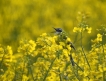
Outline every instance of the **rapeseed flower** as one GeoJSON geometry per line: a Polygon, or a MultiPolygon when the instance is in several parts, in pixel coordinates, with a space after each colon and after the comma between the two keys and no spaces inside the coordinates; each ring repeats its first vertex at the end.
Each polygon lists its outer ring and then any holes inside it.
{"type": "Polygon", "coordinates": [[[97,35],[97,39],[98,43],[100,41],[102,41],[102,36],[99,32],[97,35]]]}
{"type": "MultiPolygon", "coordinates": [[[[68,80],[75,81],[79,80],[84,81],[95,81],[93,80],[102,81],[103,79],[103,75],[106,70],[105,56],[106,52],[106,45],[104,44],[100,44],[102,40],[102,36],[101,34],[97,34],[97,36],[95,40],[93,40],[94,42],[90,51],[89,52],[85,51],[86,55],[87,60],[88,58],[89,66],[88,65],[83,54],[81,53],[83,53],[80,48],[75,51],[77,52],[72,51],[72,48],[75,49],[75,47],[71,41],[71,39],[62,31],[61,35],[59,35],[51,36],[46,33],[44,33],[38,37],[36,41],[32,40],[21,40],[19,44],[18,51],[17,55],[13,53],[11,46],[6,46],[8,47],[4,48],[1,46],[0,47],[0,73],[1,71],[0,79],[3,81],[3,80],[7,81],[8,79],[11,80],[16,80],[16,79],[24,81],[32,80],[43,81],[41,80],[50,81],[57,81],[64,80],[64,81],[68,80]],[[74,65],[71,64],[73,61],[74,65]],[[6,69],[2,68],[5,67],[6,69]],[[15,58],[15,63],[14,61],[15,58]],[[71,59],[70,57],[71,55],[71,59]],[[97,46],[98,45],[100,46],[97,46]]],[[[88,33],[91,33],[92,28],[90,27],[84,27],[86,28],[79,27],[75,27],[73,31],[76,32],[81,32],[87,30],[88,33]]]]}
{"type": "Polygon", "coordinates": [[[102,40],[102,36],[99,32],[97,35],[97,38],[93,40],[91,40],[92,42],[97,43],[101,42],[102,40]]]}
{"type": "Polygon", "coordinates": [[[81,32],[85,30],[85,28],[81,27],[74,27],[73,32],[81,32]]]}
{"type": "Polygon", "coordinates": [[[92,28],[90,27],[86,27],[86,30],[89,32],[87,33],[91,33],[92,28]]]}

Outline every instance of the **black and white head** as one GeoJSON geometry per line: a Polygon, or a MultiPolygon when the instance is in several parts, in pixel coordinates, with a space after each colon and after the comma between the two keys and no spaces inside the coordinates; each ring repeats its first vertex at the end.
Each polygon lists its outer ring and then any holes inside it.
{"type": "Polygon", "coordinates": [[[55,28],[53,27],[55,31],[56,34],[60,34],[62,31],[62,29],[60,28],[55,28]]]}

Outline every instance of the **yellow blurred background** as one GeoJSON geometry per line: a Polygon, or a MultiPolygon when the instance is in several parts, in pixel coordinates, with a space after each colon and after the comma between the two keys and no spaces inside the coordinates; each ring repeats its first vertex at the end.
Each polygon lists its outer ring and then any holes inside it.
{"type": "Polygon", "coordinates": [[[94,37],[96,37],[96,33],[97,33],[96,29],[101,27],[102,24],[105,24],[106,20],[106,9],[105,11],[106,5],[106,0],[0,0],[0,44],[7,45],[11,45],[15,51],[15,47],[18,46],[18,41],[22,39],[29,39],[36,40],[36,37],[40,35],[44,32],[49,33],[53,31],[53,26],[56,27],[60,27],[64,29],[69,35],[73,42],[76,34],[72,32],[74,27],[79,25],[77,24],[79,24],[78,20],[80,20],[80,13],[86,13],[88,16],[87,22],[90,27],[92,27],[92,33],[84,36],[85,46],[87,45],[85,44],[89,45],[90,40],[94,37]]]}

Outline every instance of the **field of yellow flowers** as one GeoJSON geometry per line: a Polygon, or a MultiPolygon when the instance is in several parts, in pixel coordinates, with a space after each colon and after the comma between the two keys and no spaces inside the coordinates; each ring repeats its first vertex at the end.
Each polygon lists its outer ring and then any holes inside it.
{"type": "MultiPolygon", "coordinates": [[[[81,44],[76,50],[76,48],[69,37],[68,37],[66,32],[64,31],[60,32],[57,36],[57,34],[52,36],[52,35],[45,33],[44,33],[38,37],[36,41],[32,40],[28,40],[24,39],[19,42],[19,47],[17,48],[17,52],[18,53],[14,54],[12,49],[11,46],[7,46],[5,47],[1,45],[0,46],[0,81],[105,81],[106,79],[106,44],[103,44],[102,39],[103,34],[98,33],[96,38],[93,40],[92,41],[93,43],[90,51],[85,51],[83,46],[83,42],[82,38],[84,30],[85,31],[87,31],[87,33],[91,33],[91,27],[85,27],[81,26],[83,27],[74,27],[73,32],[79,33],[81,38],[80,40],[81,44]]],[[[105,30],[106,32],[106,27],[105,30]]]]}
{"type": "Polygon", "coordinates": [[[106,81],[106,41],[105,43],[106,37],[106,28],[105,24],[106,18],[106,12],[105,10],[106,6],[106,1],[104,0],[98,0],[94,1],[90,0],[77,0],[79,1],[71,0],[41,0],[43,1],[37,0],[0,0],[0,81],[106,81]]]}

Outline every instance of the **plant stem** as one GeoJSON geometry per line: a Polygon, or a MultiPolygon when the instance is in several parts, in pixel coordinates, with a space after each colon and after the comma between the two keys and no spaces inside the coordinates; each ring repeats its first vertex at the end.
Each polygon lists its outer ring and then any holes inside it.
{"type": "Polygon", "coordinates": [[[84,55],[86,61],[90,69],[91,69],[90,65],[87,59],[86,55],[84,51],[84,49],[82,45],[82,31],[81,34],[81,48],[84,55]]]}
{"type": "Polygon", "coordinates": [[[50,65],[48,70],[47,71],[44,77],[43,81],[45,81],[48,74],[51,69],[54,62],[56,58],[55,57],[53,61],[52,59],[51,65],[50,65]]]}

